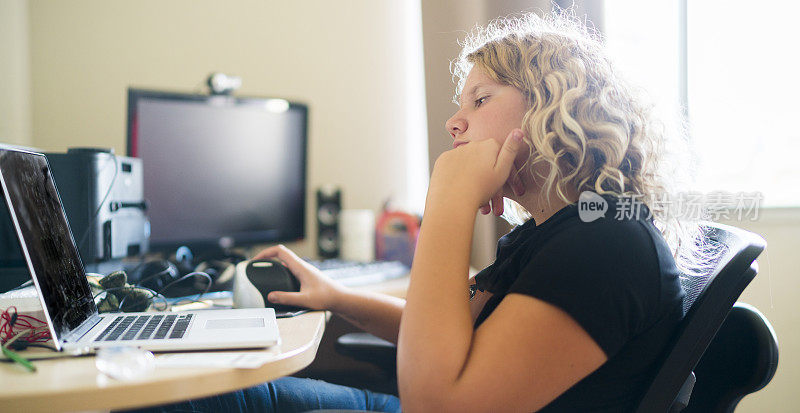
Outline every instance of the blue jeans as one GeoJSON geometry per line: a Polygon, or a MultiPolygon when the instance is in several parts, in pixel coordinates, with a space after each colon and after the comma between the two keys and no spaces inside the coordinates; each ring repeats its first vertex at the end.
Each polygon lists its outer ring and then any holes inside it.
{"type": "Polygon", "coordinates": [[[348,409],[387,412],[401,412],[400,401],[396,396],[384,394],[333,384],[318,380],[285,377],[273,381],[230,393],[168,405],[139,409],[134,411],[151,413],[182,412],[234,412],[285,413],[304,412],[317,409],[348,409]]]}

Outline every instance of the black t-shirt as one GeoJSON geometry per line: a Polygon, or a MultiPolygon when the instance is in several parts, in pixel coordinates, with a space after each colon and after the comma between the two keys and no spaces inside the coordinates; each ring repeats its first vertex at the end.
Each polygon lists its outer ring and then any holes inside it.
{"type": "Polygon", "coordinates": [[[639,214],[617,213],[619,204],[614,197],[604,196],[609,203],[604,217],[586,223],[580,218],[577,204],[567,205],[537,227],[533,218],[499,239],[496,262],[476,275],[477,289],[494,293],[487,302],[475,322],[475,329],[488,317],[507,294],[516,293],[525,294],[555,305],[570,315],[590,335],[606,354],[607,362],[543,408],[543,412],[585,411],[600,412],[632,411],[655,373],[654,366],[683,316],[682,303],[684,294],[680,286],[679,273],[666,241],[647,215],[646,206],[639,214]]]}

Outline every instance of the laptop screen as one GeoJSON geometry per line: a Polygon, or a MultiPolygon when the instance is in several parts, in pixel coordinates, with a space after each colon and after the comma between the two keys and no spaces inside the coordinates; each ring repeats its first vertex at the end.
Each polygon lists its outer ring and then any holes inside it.
{"type": "Polygon", "coordinates": [[[0,178],[5,199],[13,213],[22,243],[29,259],[30,271],[38,286],[47,310],[51,325],[58,341],[97,311],[85,274],[84,268],[79,256],[45,156],[40,154],[0,148],[0,178]]]}

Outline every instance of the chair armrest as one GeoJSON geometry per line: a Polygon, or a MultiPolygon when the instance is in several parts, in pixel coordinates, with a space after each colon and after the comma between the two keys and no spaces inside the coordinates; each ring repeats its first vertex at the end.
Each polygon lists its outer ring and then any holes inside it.
{"type": "Polygon", "coordinates": [[[396,345],[368,333],[351,333],[340,336],[337,340],[335,346],[336,351],[342,354],[353,358],[357,360],[372,363],[393,374],[396,372],[396,345]]]}

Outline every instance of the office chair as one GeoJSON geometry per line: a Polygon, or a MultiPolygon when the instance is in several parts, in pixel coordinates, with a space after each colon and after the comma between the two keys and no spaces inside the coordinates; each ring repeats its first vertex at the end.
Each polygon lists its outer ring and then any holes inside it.
{"type": "MultiPolygon", "coordinates": [[[[636,411],[640,413],[681,411],[687,405],[695,383],[695,374],[693,370],[738,297],[758,272],[755,260],[765,247],[765,241],[757,235],[737,228],[715,223],[705,223],[704,228],[709,243],[719,246],[718,258],[712,270],[703,276],[682,277],[681,282],[685,292],[684,309],[685,316],[658,365],[658,369],[653,380],[642,397],[636,411]]],[[[393,371],[396,363],[396,349],[383,343],[379,346],[371,346],[368,342],[375,339],[364,333],[354,333],[342,336],[337,341],[337,349],[342,353],[361,360],[367,360],[377,364],[387,371],[393,371]]]]}
{"type": "Polygon", "coordinates": [[[386,340],[380,338],[368,333],[348,333],[337,338],[335,346],[337,352],[361,361],[365,361],[379,366],[385,372],[392,377],[396,377],[396,345],[386,340]]]}
{"type": "Polygon", "coordinates": [[[715,223],[706,223],[705,230],[708,240],[722,249],[714,267],[706,276],[681,277],[681,282],[685,292],[684,308],[685,316],[659,365],[660,367],[638,405],[637,412],[679,412],[688,405],[696,380],[696,375],[693,370],[730,311],[738,297],[755,276],[758,268],[755,260],[765,248],[766,243],[760,236],[737,228],[715,223]]]}
{"type": "Polygon", "coordinates": [[[744,303],[736,303],[718,332],[694,370],[697,380],[688,405],[683,413],[715,413],[732,412],[743,397],[761,389],[769,383],[777,370],[778,358],[778,345],[776,335],[769,321],[754,307],[744,303]]]}

